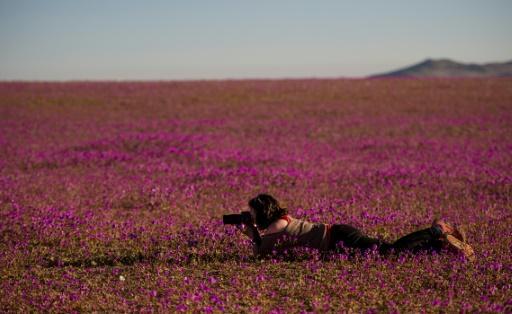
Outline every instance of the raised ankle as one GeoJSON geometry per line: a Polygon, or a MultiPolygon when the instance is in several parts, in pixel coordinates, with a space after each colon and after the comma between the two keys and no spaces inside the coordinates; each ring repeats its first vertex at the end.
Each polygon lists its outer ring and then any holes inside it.
{"type": "Polygon", "coordinates": [[[444,236],[444,233],[440,225],[435,225],[430,228],[432,234],[434,238],[440,238],[444,236]]]}

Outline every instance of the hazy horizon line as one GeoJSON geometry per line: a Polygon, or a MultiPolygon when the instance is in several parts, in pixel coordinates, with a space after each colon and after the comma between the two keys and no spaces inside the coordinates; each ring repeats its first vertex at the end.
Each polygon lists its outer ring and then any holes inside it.
{"type": "MultiPolygon", "coordinates": [[[[261,75],[236,76],[238,75],[226,76],[184,77],[165,78],[167,77],[131,78],[64,78],[60,79],[46,78],[34,78],[30,79],[24,78],[0,78],[0,83],[36,83],[53,82],[57,83],[76,82],[184,82],[207,81],[240,81],[263,80],[333,80],[342,79],[353,80],[373,78],[378,75],[383,73],[387,73],[399,70],[431,60],[436,61],[447,60],[466,65],[483,65],[501,63],[507,63],[512,62],[512,58],[502,61],[470,62],[464,62],[448,57],[440,57],[436,58],[426,57],[419,61],[412,63],[406,64],[396,68],[382,71],[366,75],[290,75],[271,75],[267,76],[261,75]]],[[[447,78],[459,78],[457,77],[444,77],[447,78]]],[[[433,78],[441,78],[439,77],[430,77],[433,78]]]]}

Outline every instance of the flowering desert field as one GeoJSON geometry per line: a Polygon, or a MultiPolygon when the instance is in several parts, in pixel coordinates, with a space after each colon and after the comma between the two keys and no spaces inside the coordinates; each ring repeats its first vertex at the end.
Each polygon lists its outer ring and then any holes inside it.
{"type": "Polygon", "coordinates": [[[0,312],[246,312],[506,312],[512,312],[512,79],[306,79],[302,80],[275,80],[136,82],[0,83],[0,312]],[[283,203],[293,216],[315,222],[352,224],[370,235],[391,241],[407,233],[429,226],[437,216],[463,227],[478,258],[472,263],[453,253],[390,256],[330,254],[326,257],[307,249],[261,260],[253,258],[248,239],[232,226],[222,225],[222,215],[248,210],[247,201],[259,193],[270,193],[283,203]]]}

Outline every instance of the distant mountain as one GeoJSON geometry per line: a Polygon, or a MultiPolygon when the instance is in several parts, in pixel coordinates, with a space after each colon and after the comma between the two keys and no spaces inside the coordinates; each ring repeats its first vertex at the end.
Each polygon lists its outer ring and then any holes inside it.
{"type": "Polygon", "coordinates": [[[370,76],[375,78],[378,77],[508,77],[512,76],[512,61],[501,63],[473,64],[475,63],[468,64],[456,62],[448,59],[436,59],[438,60],[428,59],[420,63],[394,71],[370,76]]]}

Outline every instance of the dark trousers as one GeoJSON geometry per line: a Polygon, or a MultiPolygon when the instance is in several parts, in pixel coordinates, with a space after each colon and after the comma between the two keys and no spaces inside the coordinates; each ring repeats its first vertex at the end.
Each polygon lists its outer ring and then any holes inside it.
{"type": "Polygon", "coordinates": [[[380,239],[372,238],[365,235],[359,230],[353,226],[342,224],[334,224],[331,228],[331,236],[329,248],[341,253],[347,248],[357,249],[361,251],[365,251],[369,249],[376,248],[380,254],[387,254],[393,252],[397,253],[407,251],[415,253],[419,251],[440,251],[443,243],[440,238],[442,234],[441,230],[436,227],[426,228],[406,235],[391,244],[380,239]]]}

